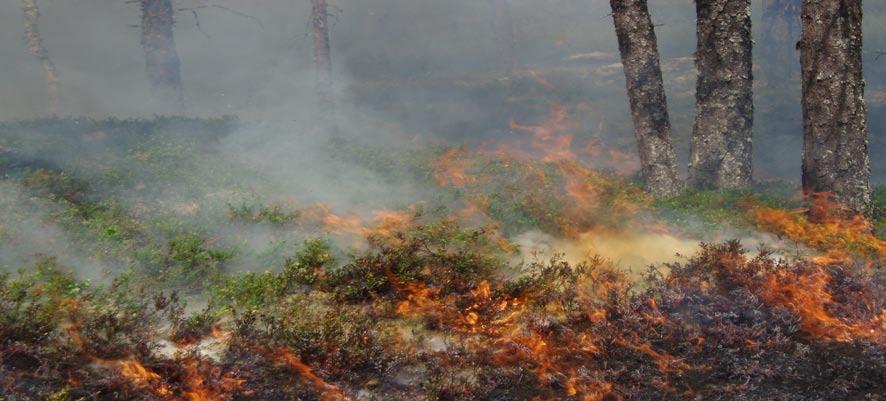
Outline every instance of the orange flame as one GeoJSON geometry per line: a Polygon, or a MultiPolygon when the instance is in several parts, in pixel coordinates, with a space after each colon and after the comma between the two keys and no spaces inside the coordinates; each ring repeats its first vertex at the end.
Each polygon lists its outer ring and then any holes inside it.
{"type": "Polygon", "coordinates": [[[321,394],[321,398],[325,401],[340,401],[350,399],[337,387],[328,383],[315,374],[312,368],[301,361],[302,360],[291,351],[285,348],[278,348],[273,355],[274,359],[278,363],[284,364],[292,370],[300,374],[301,378],[313,387],[321,394]]]}
{"type": "Polygon", "coordinates": [[[828,309],[828,305],[836,302],[827,287],[831,279],[825,268],[819,267],[817,272],[800,274],[789,271],[778,271],[770,274],[763,283],[761,296],[767,303],[783,306],[800,317],[804,331],[814,336],[839,341],[850,341],[856,339],[862,339],[876,342],[882,344],[886,344],[886,309],[880,311],[879,315],[867,321],[850,322],[834,316],[828,309]]]}
{"type": "Polygon", "coordinates": [[[110,360],[96,359],[96,363],[102,366],[115,368],[119,370],[119,374],[137,387],[146,389],[154,394],[168,399],[172,395],[172,391],[163,381],[161,376],[153,371],[147,368],[140,362],[134,359],[116,360],[110,360]]]}
{"type": "Polygon", "coordinates": [[[477,178],[466,173],[466,169],[470,168],[470,163],[464,156],[466,152],[464,148],[452,148],[436,158],[433,163],[434,176],[439,186],[444,186],[463,187],[477,182],[477,178]]]}
{"type": "Polygon", "coordinates": [[[663,373],[674,372],[678,373],[690,368],[691,367],[679,359],[672,356],[664,352],[655,351],[650,344],[646,342],[635,344],[622,339],[618,339],[617,343],[634,350],[643,352],[657,362],[659,371],[663,373]]]}
{"type": "Polygon", "coordinates": [[[543,86],[545,90],[549,92],[553,91],[554,87],[550,82],[543,77],[541,75],[537,70],[529,69],[527,72],[536,82],[543,86]]]}
{"type": "Polygon", "coordinates": [[[846,251],[876,258],[880,260],[886,259],[886,241],[878,238],[872,234],[872,225],[865,217],[848,213],[827,194],[813,194],[811,208],[792,211],[788,211],[776,208],[760,206],[751,206],[750,210],[753,218],[760,227],[827,253],[826,257],[819,260],[823,262],[849,259],[846,251]]]}
{"type": "Polygon", "coordinates": [[[545,161],[570,160],[576,158],[571,149],[574,135],[570,134],[574,127],[574,123],[570,120],[568,111],[563,105],[557,102],[551,102],[549,106],[550,110],[550,114],[542,124],[538,126],[520,124],[512,119],[509,124],[509,128],[529,132],[533,137],[533,147],[544,152],[541,160],[545,161]]]}

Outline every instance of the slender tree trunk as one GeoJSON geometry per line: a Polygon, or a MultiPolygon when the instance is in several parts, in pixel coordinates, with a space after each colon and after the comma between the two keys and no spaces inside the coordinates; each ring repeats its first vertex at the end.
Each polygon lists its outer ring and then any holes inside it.
{"type": "Polygon", "coordinates": [[[314,62],[316,73],[317,94],[320,106],[330,118],[334,104],[332,96],[332,68],[330,38],[328,20],[328,7],[327,0],[311,0],[312,6],[312,18],[314,49],[314,62]]]}
{"type": "Polygon", "coordinates": [[[147,74],[153,93],[155,104],[165,110],[172,111],[179,111],[184,105],[183,88],[181,78],[181,63],[175,47],[174,34],[174,12],[171,0],[141,0],[142,22],[142,45],[145,53],[147,74]]]}
{"type": "Polygon", "coordinates": [[[802,12],[803,35],[800,45],[802,77],[802,101],[804,121],[803,185],[805,193],[829,192],[839,201],[855,212],[865,212],[871,201],[869,152],[868,147],[866,107],[864,101],[864,83],[862,69],[862,4],[860,0],[805,0],[802,12]]]}
{"type": "Polygon", "coordinates": [[[799,77],[799,66],[796,45],[801,33],[800,14],[802,0],[763,0],[762,11],[762,34],[760,39],[757,43],[763,81],[768,89],[780,92],[787,82],[795,82],[799,77]]]}
{"type": "Polygon", "coordinates": [[[51,59],[39,33],[38,29],[40,13],[36,0],[22,0],[21,3],[25,18],[25,30],[24,37],[30,53],[40,61],[44,71],[45,81],[49,102],[49,113],[55,115],[58,111],[58,78],[55,66],[51,59]]]}
{"type": "Polygon", "coordinates": [[[500,68],[505,71],[511,71],[516,68],[516,64],[514,52],[516,43],[511,9],[510,0],[492,0],[493,14],[493,36],[495,43],[496,53],[500,68]]]}
{"type": "Polygon", "coordinates": [[[751,14],[750,0],[696,0],[697,22],[697,50],[695,55],[698,78],[696,90],[696,116],[691,143],[689,170],[690,185],[698,189],[748,189],[752,182],[752,136],[753,114],[751,14]]]}
{"type": "Polygon", "coordinates": [[[654,27],[648,11],[647,0],[610,0],[626,81],[627,90],[641,162],[641,170],[647,189],[656,196],[673,196],[682,189],[682,184],[678,178],[675,154],[671,138],[671,130],[654,27]]]}

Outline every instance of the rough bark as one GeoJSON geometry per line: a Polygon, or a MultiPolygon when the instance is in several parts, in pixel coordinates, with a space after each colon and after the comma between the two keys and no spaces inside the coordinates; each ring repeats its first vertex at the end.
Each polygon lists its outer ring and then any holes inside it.
{"type": "Polygon", "coordinates": [[[516,67],[515,55],[514,52],[516,43],[511,9],[510,0],[492,0],[493,14],[493,36],[495,43],[496,54],[500,69],[507,71],[513,71],[516,67]]]}
{"type": "Polygon", "coordinates": [[[328,21],[328,5],[326,0],[311,0],[312,6],[312,21],[314,48],[314,62],[316,73],[316,77],[317,93],[320,105],[326,112],[330,112],[333,106],[332,93],[332,68],[330,40],[328,21]]]}
{"type": "Polygon", "coordinates": [[[802,80],[802,102],[804,122],[803,184],[805,193],[829,192],[837,200],[856,212],[864,212],[871,201],[869,152],[868,147],[866,107],[864,101],[864,83],[862,69],[862,4],[860,0],[805,0],[803,6],[802,15],[803,35],[800,45],[802,80]]]}
{"type": "Polygon", "coordinates": [[[55,66],[51,59],[38,30],[40,13],[36,0],[21,0],[22,9],[25,17],[25,29],[24,36],[28,49],[33,56],[37,58],[40,62],[44,71],[44,77],[49,101],[48,106],[50,114],[57,114],[59,101],[58,98],[58,77],[55,66]]]}
{"type": "Polygon", "coordinates": [[[697,189],[745,189],[750,187],[752,182],[752,136],[753,114],[751,17],[750,0],[696,0],[697,24],[697,49],[695,54],[698,77],[696,88],[696,116],[691,143],[689,170],[689,181],[691,186],[697,189]]]}
{"type": "Polygon", "coordinates": [[[762,6],[761,37],[757,44],[762,76],[767,89],[781,90],[786,82],[796,82],[799,77],[799,58],[797,54],[796,45],[801,33],[800,14],[802,0],[764,0],[762,6]]]}
{"type": "Polygon", "coordinates": [[[171,0],[141,0],[142,22],[142,38],[141,42],[145,53],[147,76],[153,92],[155,105],[165,110],[174,111],[180,110],[184,105],[183,87],[181,77],[181,63],[175,47],[174,34],[174,12],[171,0]]]}
{"type": "Polygon", "coordinates": [[[627,91],[641,163],[641,172],[647,189],[656,196],[673,196],[683,188],[678,177],[675,154],[671,138],[671,128],[663,83],[656,37],[653,24],[649,14],[646,0],[610,0],[626,81],[627,91]]]}

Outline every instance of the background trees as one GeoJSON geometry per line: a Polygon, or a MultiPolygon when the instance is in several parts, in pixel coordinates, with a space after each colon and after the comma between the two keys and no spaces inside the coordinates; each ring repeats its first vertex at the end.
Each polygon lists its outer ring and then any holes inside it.
{"type": "Polygon", "coordinates": [[[763,0],[761,12],[761,36],[756,43],[762,72],[761,77],[767,88],[777,90],[783,88],[785,83],[789,82],[799,76],[799,59],[796,44],[801,33],[800,12],[802,5],[802,0],[763,0]]]}
{"type": "Polygon", "coordinates": [[[802,68],[802,99],[804,126],[803,172],[802,177],[804,191],[808,193],[827,192],[854,211],[865,211],[871,200],[870,177],[870,163],[868,151],[867,112],[864,100],[865,83],[862,72],[862,5],[860,0],[805,0],[802,12],[803,35],[800,44],[800,60],[802,68]]]}
{"type": "Polygon", "coordinates": [[[332,66],[330,42],[328,12],[328,5],[326,0],[311,0],[312,10],[312,32],[314,47],[314,61],[316,72],[318,94],[322,104],[331,105],[332,99],[331,87],[332,83],[332,66]]]}
{"type": "Polygon", "coordinates": [[[752,135],[753,117],[751,15],[750,0],[696,0],[697,28],[697,46],[695,61],[698,72],[696,88],[696,118],[692,136],[689,166],[689,182],[692,187],[703,189],[750,189],[752,176],[752,135]]]}
{"type": "Polygon", "coordinates": [[[175,46],[174,33],[174,11],[171,0],[141,0],[140,4],[142,13],[141,26],[142,32],[141,41],[144,51],[147,76],[152,89],[156,106],[173,111],[179,111],[184,105],[184,95],[181,76],[181,63],[175,46]]]}
{"type": "Polygon", "coordinates": [[[516,62],[514,52],[516,44],[510,0],[491,0],[493,11],[492,26],[493,24],[493,39],[495,46],[500,69],[507,71],[513,70],[516,66],[516,62]]]}
{"type": "Polygon", "coordinates": [[[39,60],[43,69],[45,78],[45,82],[49,105],[48,109],[50,114],[57,114],[59,104],[58,95],[58,76],[55,65],[50,57],[41,37],[38,29],[40,13],[36,0],[21,0],[21,4],[25,19],[25,30],[24,37],[28,48],[31,54],[39,60]]]}
{"type": "Polygon", "coordinates": [[[641,173],[647,189],[657,196],[668,196],[677,194],[683,187],[677,173],[676,158],[671,138],[671,128],[662,76],[654,27],[649,13],[646,0],[611,0],[610,3],[619,45],[632,117],[641,161],[641,173]]]}
{"type": "MultiPolygon", "coordinates": [[[[582,5],[571,0],[558,2],[556,7],[524,1],[438,2],[395,0],[371,0],[350,4],[335,29],[335,72],[347,77],[336,89],[371,113],[413,131],[449,138],[505,133],[508,120],[543,121],[550,100],[564,101],[567,108],[586,101],[588,109],[568,111],[584,119],[575,134],[576,148],[591,139],[611,147],[631,159],[630,174],[636,173],[639,146],[630,132],[634,123],[627,92],[620,81],[623,71],[605,66],[616,63],[617,36],[609,24],[589,24],[581,16],[607,18],[611,2],[598,0],[582,5]],[[512,84],[521,74],[501,75],[508,66],[499,67],[494,27],[503,5],[520,25],[520,58],[527,68],[537,69],[557,90],[533,94],[512,84]]],[[[241,10],[256,17],[261,23],[225,12],[200,11],[206,34],[198,30],[184,7],[200,8],[191,0],[176,0],[171,5],[178,18],[174,37],[188,90],[189,111],[207,116],[233,112],[246,118],[264,118],[314,102],[313,3],[275,0],[241,10]]],[[[99,116],[152,114],[156,111],[144,103],[151,91],[144,76],[148,53],[136,44],[142,31],[131,28],[142,9],[120,2],[103,5],[37,1],[41,8],[40,32],[56,65],[70,75],[61,93],[67,113],[99,116]],[[103,24],[89,24],[93,17],[103,24]]],[[[763,2],[756,44],[762,82],[757,89],[756,128],[754,168],[759,177],[799,180],[802,130],[799,79],[790,84],[791,94],[772,89],[780,82],[783,57],[797,64],[785,72],[799,78],[799,64],[793,36],[799,25],[799,0],[768,0],[763,2]]],[[[661,28],[655,28],[669,106],[676,158],[687,158],[693,117],[694,73],[691,62],[694,4],[679,0],[661,0],[649,4],[661,28]]],[[[21,39],[22,5],[22,1],[0,4],[3,36],[1,69],[17,79],[0,79],[0,91],[17,95],[0,98],[2,118],[30,117],[46,112],[46,85],[41,62],[24,50],[21,39]]],[[[886,143],[881,138],[884,111],[884,59],[875,62],[876,50],[886,48],[884,31],[876,25],[886,13],[880,2],[867,2],[867,103],[873,153],[882,152],[886,143]]],[[[874,157],[870,159],[875,184],[883,181],[886,159],[874,157]]],[[[154,102],[165,106],[176,102],[154,102]]]]}

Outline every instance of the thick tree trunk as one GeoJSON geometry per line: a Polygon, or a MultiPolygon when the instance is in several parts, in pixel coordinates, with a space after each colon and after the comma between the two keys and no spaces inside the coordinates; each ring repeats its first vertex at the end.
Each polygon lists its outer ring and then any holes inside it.
{"type": "Polygon", "coordinates": [[[514,70],[516,66],[514,51],[516,43],[511,9],[510,0],[492,0],[493,14],[493,37],[495,42],[496,54],[499,64],[500,70],[510,71],[514,70]]]}
{"type": "Polygon", "coordinates": [[[671,138],[671,130],[654,28],[648,9],[646,0],[610,0],[626,81],[626,85],[641,163],[641,170],[647,189],[656,196],[673,196],[683,188],[678,177],[675,154],[671,138]]]}
{"type": "Polygon", "coordinates": [[[44,71],[45,82],[49,101],[49,110],[50,114],[57,114],[59,101],[57,92],[58,84],[58,78],[55,66],[51,59],[39,33],[38,29],[40,13],[36,0],[22,0],[22,8],[25,18],[25,30],[24,37],[30,53],[39,60],[44,71]]]}
{"type": "Polygon", "coordinates": [[[768,90],[781,91],[787,82],[795,82],[799,76],[799,65],[796,44],[801,34],[800,15],[802,0],[763,0],[761,37],[757,44],[763,82],[768,90]]]}
{"type": "Polygon", "coordinates": [[[154,96],[155,105],[166,111],[179,111],[184,105],[183,88],[181,79],[180,60],[175,47],[174,34],[174,11],[170,0],[141,0],[142,22],[142,45],[145,53],[147,74],[154,96]]]}
{"type": "Polygon", "coordinates": [[[698,74],[696,90],[696,116],[691,143],[689,170],[690,186],[699,189],[748,189],[752,182],[752,136],[753,114],[751,17],[750,0],[696,0],[697,22],[697,50],[695,55],[698,74]]]}
{"type": "Polygon", "coordinates": [[[800,45],[802,73],[802,100],[804,124],[803,185],[805,193],[829,192],[840,202],[857,212],[864,212],[871,202],[869,151],[868,147],[866,107],[864,101],[864,83],[862,69],[862,5],[860,0],[805,0],[802,12],[803,35],[800,45]]]}
{"type": "Polygon", "coordinates": [[[334,104],[332,97],[332,68],[330,40],[328,21],[328,5],[326,0],[311,0],[312,6],[312,19],[314,50],[314,62],[316,73],[317,94],[319,99],[320,106],[328,114],[332,112],[331,108],[334,104]]]}

